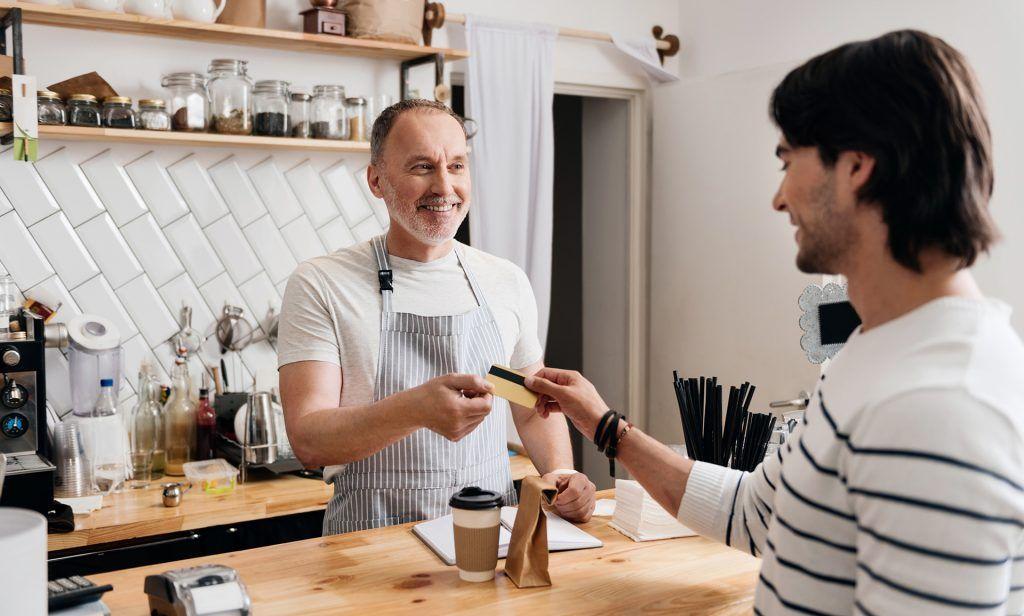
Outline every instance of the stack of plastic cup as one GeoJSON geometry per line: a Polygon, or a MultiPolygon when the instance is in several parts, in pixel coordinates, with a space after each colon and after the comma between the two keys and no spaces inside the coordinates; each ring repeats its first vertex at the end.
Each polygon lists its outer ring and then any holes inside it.
{"type": "Polygon", "coordinates": [[[77,423],[73,422],[62,421],[54,426],[54,443],[56,451],[56,473],[55,496],[66,498],[86,496],[93,492],[93,470],[91,462],[86,456],[82,436],[77,423]]]}

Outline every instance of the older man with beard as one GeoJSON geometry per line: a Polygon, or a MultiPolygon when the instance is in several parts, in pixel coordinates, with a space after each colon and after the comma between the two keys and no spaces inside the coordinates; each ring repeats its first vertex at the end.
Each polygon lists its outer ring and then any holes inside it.
{"type": "MultiPolygon", "coordinates": [[[[373,193],[385,200],[391,220],[388,234],[300,264],[291,277],[285,293],[279,337],[280,382],[289,437],[296,454],[308,466],[326,466],[325,479],[335,488],[325,516],[324,534],[334,534],[434,518],[448,513],[448,498],[464,486],[475,485],[503,494],[507,505],[516,502],[507,455],[505,412],[508,402],[491,396],[492,387],[482,378],[492,364],[506,365],[530,375],[542,368],[542,349],[537,334],[537,308],[529,281],[521,269],[509,262],[453,240],[470,207],[471,186],[466,135],[462,119],[441,103],[409,99],[386,109],[374,124],[367,179],[373,193]]],[[[530,410],[511,405],[514,423],[537,468],[558,484],[557,512],[570,521],[587,521],[594,509],[594,484],[574,470],[567,423],[545,421],[530,410]]]]}

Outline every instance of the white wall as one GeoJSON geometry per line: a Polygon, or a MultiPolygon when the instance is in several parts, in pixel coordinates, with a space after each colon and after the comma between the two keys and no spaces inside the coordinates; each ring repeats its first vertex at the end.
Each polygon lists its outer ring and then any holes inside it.
{"type": "Polygon", "coordinates": [[[974,270],[987,294],[1007,300],[1016,310],[1013,323],[1024,332],[1024,285],[1019,284],[1019,265],[1024,262],[1024,181],[1018,171],[1024,161],[1024,85],[1024,43],[1019,34],[1024,18],[1024,4],[1012,0],[983,2],[912,0],[898,2],[870,0],[854,4],[808,0],[778,0],[774,2],[680,0],[679,25],[683,47],[678,62],[682,82],[657,89],[654,94],[650,380],[650,428],[668,443],[681,438],[677,409],[668,382],[674,367],[692,374],[719,374],[733,379],[764,376],[754,406],[761,410],[769,400],[794,397],[799,381],[812,385],[815,370],[800,358],[796,300],[801,286],[816,279],[797,274],[793,262],[795,248],[787,221],[770,210],[770,200],[781,178],[773,152],[777,134],[767,115],[768,95],[785,73],[812,56],[849,41],[876,36],[895,29],[915,27],[944,38],[964,53],[977,73],[986,99],[994,140],[996,183],[991,209],[1005,239],[974,270]],[[744,231],[734,254],[701,255],[699,247],[714,243],[714,235],[744,231]],[[707,270],[686,269],[690,261],[706,258],[707,270]],[[695,225],[703,225],[703,235],[691,236],[695,225]]]}

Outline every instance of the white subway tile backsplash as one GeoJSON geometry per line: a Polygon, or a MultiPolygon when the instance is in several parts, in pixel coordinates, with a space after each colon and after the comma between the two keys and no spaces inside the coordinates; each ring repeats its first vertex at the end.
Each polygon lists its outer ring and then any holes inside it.
{"type": "Polygon", "coordinates": [[[229,207],[239,225],[244,227],[266,213],[266,208],[256,193],[250,181],[242,171],[234,157],[230,157],[224,161],[210,168],[209,174],[229,207]]]}
{"type": "Polygon", "coordinates": [[[74,287],[99,273],[99,269],[72,228],[66,216],[59,212],[38,222],[29,229],[43,253],[67,286],[74,287]]]}
{"type": "Polygon", "coordinates": [[[373,215],[372,210],[357,185],[354,178],[346,164],[342,162],[323,172],[322,177],[328,189],[349,225],[353,226],[373,215]]]}
{"type": "Polygon", "coordinates": [[[46,395],[47,401],[54,409],[58,416],[63,417],[72,410],[72,399],[70,389],[70,373],[68,361],[58,348],[45,348],[44,353],[44,359],[46,370],[46,395]]]}
{"type": "Polygon", "coordinates": [[[286,181],[284,176],[271,157],[249,170],[249,176],[252,180],[261,198],[268,209],[277,226],[280,227],[294,219],[302,213],[298,200],[286,181]]]}
{"type": "Polygon", "coordinates": [[[101,275],[93,278],[72,290],[71,294],[81,309],[83,313],[100,316],[110,320],[117,329],[122,341],[138,333],[138,329],[105,278],[101,275]]]}
{"type": "Polygon", "coordinates": [[[200,291],[208,306],[217,319],[223,314],[223,309],[225,305],[237,306],[243,309],[243,317],[251,324],[255,325],[254,313],[249,307],[237,287],[226,273],[222,273],[209,282],[200,286],[200,291]]]}
{"type": "Polygon", "coordinates": [[[271,308],[280,314],[281,299],[267,275],[262,273],[239,286],[239,290],[248,304],[254,312],[252,316],[254,321],[262,322],[271,308]]]}
{"type": "Polygon", "coordinates": [[[277,363],[277,354],[273,347],[265,341],[261,341],[247,346],[240,352],[243,362],[251,375],[259,375],[261,383],[266,382],[262,379],[271,379],[276,383],[277,363]]]}
{"type": "Polygon", "coordinates": [[[228,211],[227,207],[208,175],[194,156],[189,156],[169,167],[168,171],[178,189],[180,190],[200,226],[204,227],[225,215],[228,211]]]}
{"type": "Polygon", "coordinates": [[[109,215],[105,214],[94,218],[79,226],[76,231],[112,287],[118,287],[143,273],[142,267],[130,249],[109,215]]]}
{"type": "Polygon", "coordinates": [[[188,213],[188,207],[165,169],[160,163],[154,153],[149,153],[134,161],[126,166],[126,171],[154,217],[160,226],[165,226],[188,213]]]}
{"type": "Polygon", "coordinates": [[[72,225],[77,226],[103,212],[103,205],[79,166],[73,160],[65,147],[34,163],[36,169],[49,190],[72,225]]]}
{"type": "Polygon", "coordinates": [[[152,215],[146,214],[123,226],[121,232],[154,285],[159,287],[184,271],[183,265],[177,257],[152,215]]]}
{"type": "Polygon", "coordinates": [[[231,216],[226,216],[206,227],[204,231],[214,250],[220,257],[226,269],[235,283],[240,284],[255,275],[262,269],[253,250],[246,241],[240,228],[231,216]]]}
{"type": "Polygon", "coordinates": [[[128,177],[123,167],[116,161],[112,151],[108,150],[82,163],[81,167],[90,183],[105,206],[107,211],[119,227],[147,212],[141,197],[128,177]]]}
{"type": "Polygon", "coordinates": [[[318,229],[318,233],[325,247],[328,252],[333,252],[352,245],[357,242],[348,225],[343,219],[339,217],[318,229]]]}
{"type": "Polygon", "coordinates": [[[82,313],[79,307],[67,289],[58,276],[51,277],[25,291],[25,296],[41,302],[56,311],[52,321],[67,323],[74,317],[82,313]]]}
{"type": "Polygon", "coordinates": [[[267,274],[274,283],[286,278],[293,271],[297,264],[282,233],[278,230],[269,216],[265,216],[246,227],[243,231],[262,263],[267,274]]]}
{"type": "Polygon", "coordinates": [[[367,179],[367,171],[368,165],[367,165],[354,172],[354,178],[367,201],[370,205],[382,226],[386,229],[389,225],[390,219],[386,205],[383,199],[374,196],[370,188],[367,179]]]}
{"type": "Polygon", "coordinates": [[[1,215],[13,209],[13,206],[7,198],[5,194],[0,189],[0,215],[1,215]]]}
{"type": "Polygon", "coordinates": [[[58,211],[59,207],[57,203],[46,187],[32,163],[14,160],[10,150],[0,152],[0,187],[19,214],[26,225],[30,226],[42,219],[58,211]]]}
{"type": "Polygon", "coordinates": [[[277,290],[279,295],[283,298],[287,287],[288,279],[283,281],[275,285],[275,289],[277,290]]]}
{"type": "Polygon", "coordinates": [[[313,227],[306,216],[301,216],[282,228],[281,232],[295,257],[300,262],[310,258],[323,255],[327,252],[313,227]]]}
{"type": "Polygon", "coordinates": [[[380,224],[376,217],[370,217],[352,228],[352,232],[358,241],[366,241],[374,237],[383,233],[385,229],[380,224]]]}
{"type": "Polygon", "coordinates": [[[339,212],[319,175],[308,160],[289,170],[285,175],[287,180],[314,227],[318,228],[339,216],[339,212]]]}
{"type": "Polygon", "coordinates": [[[139,331],[151,347],[155,347],[165,342],[180,330],[177,320],[172,317],[166,306],[147,276],[141,276],[117,289],[116,294],[137,326],[139,331]]]}
{"type": "Polygon", "coordinates": [[[44,280],[53,274],[54,270],[27,229],[16,211],[12,211],[0,217],[0,227],[3,231],[3,237],[0,241],[0,261],[15,281],[19,289],[26,289],[44,280]]]}
{"type": "Polygon", "coordinates": [[[224,270],[223,265],[207,239],[203,234],[194,216],[188,215],[172,223],[163,229],[169,242],[183,263],[186,269],[197,284],[202,285],[224,270]]]}
{"type": "Polygon", "coordinates": [[[158,360],[145,340],[142,335],[136,335],[122,343],[122,352],[124,363],[125,375],[132,383],[136,383],[141,362],[145,359],[150,363],[159,382],[163,384],[169,383],[170,379],[162,363],[158,360]]]}
{"type": "Polygon", "coordinates": [[[205,337],[213,333],[213,328],[215,321],[215,317],[197,288],[187,274],[183,274],[159,288],[158,292],[174,317],[180,320],[181,310],[184,305],[192,308],[192,328],[205,337]]]}

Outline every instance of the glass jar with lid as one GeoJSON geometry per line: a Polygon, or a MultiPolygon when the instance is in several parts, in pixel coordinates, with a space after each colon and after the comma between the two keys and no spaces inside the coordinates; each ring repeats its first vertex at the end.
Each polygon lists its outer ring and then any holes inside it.
{"type": "Polygon", "coordinates": [[[65,106],[59,95],[55,92],[45,90],[41,90],[37,92],[37,110],[38,124],[43,125],[64,125],[66,122],[66,111],[65,106]]]}
{"type": "Polygon", "coordinates": [[[159,99],[139,99],[138,123],[140,128],[147,130],[168,131],[171,129],[171,118],[166,109],[165,101],[159,99]]]}
{"type": "Polygon", "coordinates": [[[346,99],[346,116],[349,128],[349,134],[348,138],[353,141],[366,141],[368,137],[366,128],[367,102],[365,98],[361,97],[350,97],[346,99]]]}
{"type": "Polygon", "coordinates": [[[207,86],[211,104],[212,128],[216,133],[246,135],[252,133],[252,96],[253,84],[247,73],[247,60],[216,59],[211,61],[207,86]]]}
{"type": "Polygon", "coordinates": [[[102,123],[104,127],[112,128],[133,129],[137,127],[137,118],[132,107],[132,99],[128,97],[116,96],[104,98],[102,110],[102,123]]]}
{"type": "Polygon", "coordinates": [[[291,127],[290,126],[291,136],[297,138],[311,138],[311,97],[308,93],[300,92],[293,92],[291,95],[291,101],[289,111],[291,127]]]}
{"type": "Polygon", "coordinates": [[[0,88],[0,122],[11,122],[13,118],[13,100],[11,90],[0,88]]]}
{"type": "Polygon", "coordinates": [[[66,106],[67,112],[67,123],[72,126],[95,127],[101,127],[101,114],[97,98],[89,94],[72,94],[69,98],[66,106]]]}
{"type": "Polygon", "coordinates": [[[163,76],[161,84],[168,92],[168,112],[171,116],[171,123],[173,131],[202,132],[207,129],[209,120],[209,102],[206,77],[202,74],[185,72],[183,73],[173,73],[163,76]]]}
{"type": "Polygon", "coordinates": [[[253,134],[265,136],[288,136],[290,131],[288,116],[289,112],[289,83],[285,81],[271,80],[266,80],[255,83],[253,98],[254,119],[253,128],[253,134]]]}
{"type": "Polygon", "coordinates": [[[317,85],[314,89],[312,101],[312,137],[322,139],[336,139],[343,140],[349,137],[348,125],[345,113],[345,91],[342,85],[317,85]]]}

